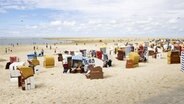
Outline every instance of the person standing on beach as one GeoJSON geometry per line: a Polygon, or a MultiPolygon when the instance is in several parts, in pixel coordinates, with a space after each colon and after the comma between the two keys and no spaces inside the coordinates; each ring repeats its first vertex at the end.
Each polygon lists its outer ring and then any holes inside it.
{"type": "Polygon", "coordinates": [[[7,48],[5,48],[5,53],[7,53],[7,48]]]}
{"type": "Polygon", "coordinates": [[[35,46],[33,48],[35,51],[35,46]]]}
{"type": "Polygon", "coordinates": [[[35,51],[34,50],[34,55],[37,56],[37,52],[35,51]]]}
{"type": "Polygon", "coordinates": [[[41,53],[42,57],[44,54],[44,50],[42,48],[41,53]]]}
{"type": "Polygon", "coordinates": [[[55,48],[54,53],[56,53],[56,49],[55,48]]]}
{"type": "Polygon", "coordinates": [[[50,51],[52,48],[50,44],[50,46],[50,51]]]}
{"type": "Polygon", "coordinates": [[[8,49],[9,53],[11,51],[9,47],[8,49]]]}
{"type": "Polygon", "coordinates": [[[48,43],[46,43],[46,48],[48,48],[48,43]]]}

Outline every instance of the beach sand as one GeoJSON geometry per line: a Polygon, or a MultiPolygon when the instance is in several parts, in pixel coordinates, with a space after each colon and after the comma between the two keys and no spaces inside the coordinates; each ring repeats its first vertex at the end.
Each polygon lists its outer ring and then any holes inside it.
{"type": "MultiPolygon", "coordinates": [[[[4,51],[6,46],[0,46],[0,58],[7,60],[0,62],[0,100],[1,104],[184,104],[184,73],[180,71],[180,64],[167,64],[166,53],[164,53],[164,59],[153,59],[151,56],[148,63],[140,63],[138,67],[130,69],[125,69],[125,61],[117,61],[115,54],[112,60],[113,64],[113,67],[107,68],[103,68],[104,75],[104,79],[91,80],[86,78],[84,74],[63,74],[63,68],[61,63],[56,61],[57,57],[54,52],[55,47],[57,47],[57,52],[68,50],[91,49],[99,50],[99,47],[104,44],[100,43],[92,44],[87,44],[85,45],[81,43],[77,45],[73,44],[65,45],[52,45],[52,50],[45,48],[45,45],[38,45],[38,54],[43,47],[46,54],[50,55],[54,55],[56,63],[54,68],[47,68],[47,69],[43,67],[43,57],[37,57],[41,64],[39,67],[41,69],[41,73],[34,75],[36,87],[35,89],[24,91],[19,88],[18,87],[17,83],[10,82],[9,75],[9,70],[5,70],[6,63],[9,59],[9,56],[19,56],[20,60],[26,62],[27,58],[26,54],[33,53],[33,45],[24,45],[16,46],[12,48],[13,52],[5,53],[4,51]]],[[[98,64],[101,65],[100,60],[96,60],[100,63],[98,64]]],[[[108,44],[107,46],[111,46],[113,44],[108,44]]]]}

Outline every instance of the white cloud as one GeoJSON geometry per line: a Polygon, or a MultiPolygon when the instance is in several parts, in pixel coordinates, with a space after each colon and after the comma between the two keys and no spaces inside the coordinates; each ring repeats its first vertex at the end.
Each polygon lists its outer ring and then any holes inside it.
{"type": "Polygon", "coordinates": [[[116,24],[118,22],[115,20],[110,20],[109,22],[112,24],[116,24]]]}
{"type": "Polygon", "coordinates": [[[58,20],[56,21],[51,21],[50,24],[52,26],[58,26],[62,24],[62,21],[58,20]]]}
{"type": "Polygon", "coordinates": [[[0,3],[0,11],[5,11],[9,9],[13,9],[22,10],[30,8],[34,8],[35,4],[34,5],[33,0],[1,0],[0,3]]]}
{"type": "Polygon", "coordinates": [[[171,19],[167,22],[172,23],[177,23],[178,20],[175,18],[173,19],[171,19]]]}
{"type": "Polygon", "coordinates": [[[76,21],[63,21],[58,20],[54,21],[51,21],[50,24],[52,26],[74,26],[76,23],[76,21]]]}
{"type": "Polygon", "coordinates": [[[73,26],[77,23],[74,21],[64,21],[63,24],[65,26],[73,26]]]}

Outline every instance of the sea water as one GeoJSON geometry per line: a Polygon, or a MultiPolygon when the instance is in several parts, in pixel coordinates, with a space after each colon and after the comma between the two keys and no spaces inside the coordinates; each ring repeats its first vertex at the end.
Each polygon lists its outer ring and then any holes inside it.
{"type": "Polygon", "coordinates": [[[62,44],[68,43],[72,43],[72,41],[66,40],[53,40],[42,38],[0,38],[0,45],[13,45],[11,44],[18,45],[16,44],[22,45],[20,44],[24,45],[39,44],[44,44],[49,43],[47,44],[52,44],[56,43],[60,44],[64,43],[62,44]]]}

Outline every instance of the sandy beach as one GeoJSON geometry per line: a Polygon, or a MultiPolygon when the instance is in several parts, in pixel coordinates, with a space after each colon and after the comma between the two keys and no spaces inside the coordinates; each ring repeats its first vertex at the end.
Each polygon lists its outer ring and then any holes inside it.
{"type": "MultiPolygon", "coordinates": [[[[104,79],[97,79],[91,80],[86,78],[84,74],[63,74],[63,68],[62,63],[57,61],[57,56],[54,52],[54,49],[57,47],[57,53],[67,50],[92,49],[99,50],[100,45],[101,47],[105,43],[89,43],[84,45],[83,43],[79,43],[78,45],[74,44],[56,45],[56,46],[52,45],[52,49],[46,49],[44,45],[35,45],[39,47],[38,48],[37,52],[40,52],[43,47],[46,55],[54,55],[56,63],[54,68],[43,68],[43,57],[37,57],[41,65],[38,66],[42,72],[34,75],[36,88],[28,91],[24,91],[17,87],[17,83],[10,82],[9,75],[9,70],[5,70],[6,61],[8,62],[10,56],[16,56],[20,58],[20,61],[25,61],[27,66],[27,54],[33,53],[33,45],[21,45],[12,47],[13,52],[4,53],[5,47],[9,46],[0,46],[0,58],[7,60],[0,62],[0,93],[0,100],[1,104],[66,104],[184,104],[184,73],[180,71],[180,64],[167,64],[166,53],[164,53],[164,59],[155,59],[149,56],[149,61],[146,63],[140,63],[138,67],[130,69],[126,69],[125,66],[126,61],[120,61],[116,59],[116,55],[113,56],[112,61],[113,66],[108,68],[103,68],[104,75],[104,79]]],[[[98,65],[102,65],[102,61],[95,59],[98,63],[98,65]]],[[[109,47],[113,46],[113,43],[107,43],[108,48],[109,47]]]]}
{"type": "Polygon", "coordinates": [[[0,104],[184,104],[184,0],[0,0],[0,104]]]}

